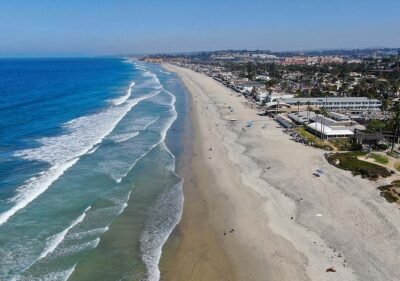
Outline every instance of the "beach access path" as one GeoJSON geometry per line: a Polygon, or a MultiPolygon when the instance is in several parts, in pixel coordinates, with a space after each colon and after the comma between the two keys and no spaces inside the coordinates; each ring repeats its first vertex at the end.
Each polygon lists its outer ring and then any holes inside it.
{"type": "Polygon", "coordinates": [[[178,226],[182,238],[174,256],[161,270],[162,280],[280,280],[400,280],[400,211],[398,205],[388,203],[379,194],[377,187],[388,182],[383,180],[375,182],[352,176],[350,172],[341,170],[329,164],[324,158],[324,151],[299,144],[291,140],[271,118],[257,115],[255,110],[245,107],[244,98],[211,78],[188,69],[170,65],[163,65],[168,70],[178,74],[191,94],[191,112],[193,123],[193,154],[190,179],[185,178],[184,190],[185,200],[182,220],[178,226]],[[317,169],[324,171],[319,178],[312,175],[317,169]],[[246,127],[248,120],[252,120],[252,127],[246,127]]]}

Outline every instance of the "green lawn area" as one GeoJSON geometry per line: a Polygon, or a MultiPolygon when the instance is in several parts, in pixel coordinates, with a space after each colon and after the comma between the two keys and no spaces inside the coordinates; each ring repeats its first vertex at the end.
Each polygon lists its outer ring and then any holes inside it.
{"type": "Polygon", "coordinates": [[[394,165],[395,169],[398,171],[400,171],[400,162],[396,162],[394,165]]]}
{"type": "Polygon", "coordinates": [[[306,139],[309,143],[313,143],[313,145],[314,147],[326,150],[333,150],[331,145],[326,142],[315,136],[309,132],[302,126],[296,128],[297,133],[302,137],[306,139]]]}
{"type": "Polygon", "coordinates": [[[367,162],[357,159],[357,156],[361,156],[366,154],[363,152],[349,152],[345,153],[339,153],[328,155],[327,159],[330,164],[334,165],[339,168],[350,171],[355,175],[361,175],[362,177],[366,177],[370,179],[377,179],[380,177],[387,177],[391,175],[391,171],[386,168],[376,164],[367,162]]]}
{"type": "Polygon", "coordinates": [[[329,141],[335,146],[338,151],[354,151],[361,150],[361,145],[354,143],[349,139],[347,138],[338,138],[336,139],[330,139],[329,141]]]}
{"type": "Polygon", "coordinates": [[[387,164],[389,161],[388,157],[385,156],[380,154],[372,153],[370,155],[371,159],[372,158],[378,163],[383,164],[387,164]]]}
{"type": "Polygon", "coordinates": [[[296,129],[297,133],[304,138],[310,143],[313,143],[313,146],[321,149],[333,151],[335,148],[339,151],[353,151],[360,150],[361,146],[351,142],[350,140],[346,138],[330,139],[329,141],[325,140],[321,140],[320,138],[315,136],[306,130],[305,127],[301,126],[297,128],[296,129]]]}
{"type": "Polygon", "coordinates": [[[302,126],[298,127],[297,126],[296,130],[300,136],[304,137],[305,138],[310,142],[313,142],[320,138],[318,138],[310,133],[302,126]]]}

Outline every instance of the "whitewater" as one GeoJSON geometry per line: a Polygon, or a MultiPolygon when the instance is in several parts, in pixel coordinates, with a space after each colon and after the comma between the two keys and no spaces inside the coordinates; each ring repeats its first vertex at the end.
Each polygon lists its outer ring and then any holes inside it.
{"type": "MultiPolygon", "coordinates": [[[[176,173],[176,158],[181,152],[180,144],[181,135],[180,130],[171,130],[174,126],[183,127],[186,93],[178,78],[157,65],[146,64],[130,59],[84,59],[73,62],[77,65],[68,69],[71,63],[62,61],[38,61],[48,68],[60,69],[50,78],[61,82],[51,86],[56,95],[50,99],[35,99],[35,90],[45,92],[48,86],[35,80],[32,84],[32,107],[41,109],[32,112],[31,127],[29,138],[18,129],[14,138],[22,144],[8,152],[10,167],[22,167],[20,171],[4,175],[4,188],[8,182],[15,185],[3,190],[0,180],[0,242],[5,246],[0,249],[0,280],[98,280],[106,275],[112,280],[160,280],[158,265],[164,244],[181,217],[183,200],[182,186],[183,180],[176,173]],[[78,74],[73,78],[76,67],[97,77],[90,80],[82,80],[78,74]],[[78,92],[70,90],[72,84],[82,84],[78,92]],[[65,81],[63,71],[72,76],[70,81],[65,81]],[[129,261],[130,266],[124,264],[129,261]]],[[[21,108],[9,106],[18,113],[21,108]]],[[[26,64],[27,69],[33,66],[26,64]]]]}

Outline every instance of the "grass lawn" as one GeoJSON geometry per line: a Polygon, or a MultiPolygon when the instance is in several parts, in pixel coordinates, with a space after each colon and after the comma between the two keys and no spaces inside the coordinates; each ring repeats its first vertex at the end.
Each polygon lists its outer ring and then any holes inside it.
{"type": "Polygon", "coordinates": [[[396,158],[400,158],[400,156],[397,152],[393,151],[393,152],[390,151],[386,153],[388,154],[388,155],[393,157],[396,158]]]}
{"type": "Polygon", "coordinates": [[[316,142],[314,141],[318,140],[320,139],[310,133],[302,126],[296,128],[297,133],[304,138],[305,138],[310,142],[316,142]]]}
{"type": "Polygon", "coordinates": [[[362,146],[358,144],[352,142],[350,139],[346,138],[337,138],[335,139],[330,139],[329,142],[330,142],[335,146],[338,151],[354,151],[361,150],[362,146]]]}
{"type": "Polygon", "coordinates": [[[313,143],[313,145],[314,147],[330,151],[333,150],[332,146],[328,143],[315,136],[309,132],[302,126],[296,128],[297,133],[302,137],[306,139],[309,143],[313,143]]]}
{"type": "Polygon", "coordinates": [[[386,164],[390,161],[389,160],[386,156],[380,154],[372,153],[370,155],[371,159],[372,158],[378,163],[382,164],[386,164]]]}
{"type": "Polygon", "coordinates": [[[355,175],[361,175],[362,177],[366,177],[370,179],[377,179],[380,177],[387,177],[391,175],[391,171],[386,168],[376,164],[367,162],[357,159],[357,156],[361,156],[366,154],[363,152],[349,152],[347,153],[341,153],[331,154],[327,156],[327,159],[330,164],[334,165],[339,168],[350,171],[355,175]]]}
{"type": "Polygon", "coordinates": [[[396,162],[394,165],[395,169],[398,171],[400,171],[400,162],[396,162]]]}

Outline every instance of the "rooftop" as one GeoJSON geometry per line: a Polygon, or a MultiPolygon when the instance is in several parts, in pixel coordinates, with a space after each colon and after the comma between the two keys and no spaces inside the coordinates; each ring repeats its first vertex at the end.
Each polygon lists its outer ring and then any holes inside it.
{"type": "Polygon", "coordinates": [[[315,123],[308,124],[307,126],[312,129],[327,136],[350,136],[354,134],[351,130],[343,129],[334,129],[326,125],[323,126],[322,124],[318,122],[313,122],[315,123]]]}
{"type": "Polygon", "coordinates": [[[324,102],[328,99],[328,102],[344,102],[342,101],[351,102],[372,102],[370,101],[376,102],[380,102],[379,100],[375,99],[370,99],[367,97],[311,97],[309,98],[285,98],[285,102],[289,102],[288,103],[300,101],[300,102],[315,101],[319,101],[324,102]]]}

